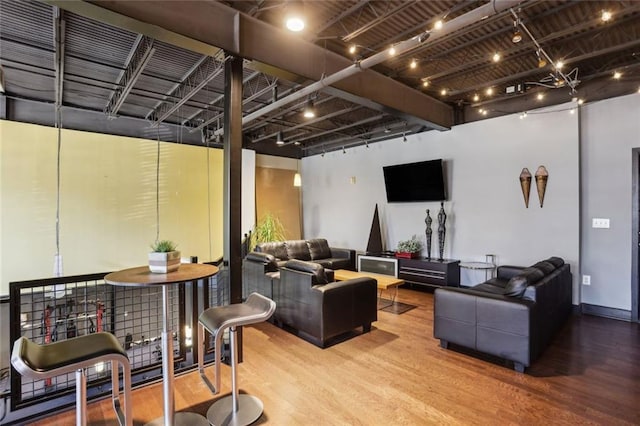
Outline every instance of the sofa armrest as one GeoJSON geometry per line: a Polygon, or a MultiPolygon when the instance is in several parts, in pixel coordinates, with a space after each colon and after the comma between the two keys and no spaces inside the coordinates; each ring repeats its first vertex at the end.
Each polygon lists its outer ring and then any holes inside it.
{"type": "Polygon", "coordinates": [[[355,250],[351,249],[339,248],[330,247],[331,255],[332,258],[343,259],[349,259],[349,263],[350,267],[346,269],[355,270],[355,260],[356,258],[355,254],[355,250]]]}
{"type": "Polygon", "coordinates": [[[522,272],[525,268],[520,266],[505,265],[497,267],[497,278],[499,279],[508,281],[514,276],[522,272]]]}

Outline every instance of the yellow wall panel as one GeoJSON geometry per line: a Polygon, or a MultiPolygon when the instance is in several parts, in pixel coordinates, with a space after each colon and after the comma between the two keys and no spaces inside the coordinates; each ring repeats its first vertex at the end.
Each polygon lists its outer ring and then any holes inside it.
{"type": "MultiPolygon", "coordinates": [[[[60,249],[64,262],[64,275],[109,271],[145,264],[149,245],[156,239],[156,141],[68,130],[62,131],[60,202],[60,249]]],[[[53,257],[55,253],[56,169],[57,131],[53,128],[0,120],[0,294],[8,294],[9,281],[50,277],[53,272],[53,257]]],[[[208,161],[206,148],[160,142],[159,215],[160,238],[174,240],[184,256],[197,255],[200,261],[214,260],[222,255],[222,212],[223,151],[211,148],[208,161]],[[207,203],[207,160],[210,172],[210,209],[207,203]],[[211,250],[209,239],[209,210],[211,217],[211,250]]]]}

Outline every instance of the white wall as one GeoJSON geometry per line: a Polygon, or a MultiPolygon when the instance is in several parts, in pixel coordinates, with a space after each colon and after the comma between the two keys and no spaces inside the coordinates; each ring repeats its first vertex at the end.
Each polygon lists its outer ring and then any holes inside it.
{"type": "MultiPolygon", "coordinates": [[[[483,260],[486,253],[496,254],[499,264],[529,265],[552,255],[562,256],[571,265],[574,276],[574,303],[578,301],[577,272],[579,256],[579,228],[578,115],[569,113],[566,105],[552,108],[546,112],[530,113],[525,120],[513,115],[457,126],[447,132],[432,131],[409,136],[407,142],[397,139],[350,149],[344,154],[338,151],[302,159],[304,224],[305,238],[326,237],[332,246],[342,246],[362,250],[366,248],[374,207],[378,203],[386,248],[394,250],[397,242],[417,234],[424,240],[425,209],[431,209],[434,233],[432,255],[437,255],[437,202],[407,203],[386,203],[382,166],[441,158],[446,161],[449,198],[445,203],[447,232],[445,246],[445,257],[466,260],[483,260]],[[524,166],[533,174],[539,165],[545,165],[550,175],[544,205],[540,209],[534,182],[531,191],[529,209],[525,208],[518,177],[524,166]],[[356,184],[349,183],[354,175],[356,184]]],[[[463,275],[462,279],[481,281],[478,277],[463,275]]]]}
{"type": "Polygon", "coordinates": [[[631,310],[631,258],[633,237],[632,231],[632,148],[640,147],[640,95],[635,94],[585,105],[582,109],[581,122],[582,140],[581,145],[582,167],[582,214],[581,273],[591,275],[591,286],[582,286],[582,303],[627,310],[631,310]],[[591,229],[591,218],[610,218],[610,229],[591,229]]]}

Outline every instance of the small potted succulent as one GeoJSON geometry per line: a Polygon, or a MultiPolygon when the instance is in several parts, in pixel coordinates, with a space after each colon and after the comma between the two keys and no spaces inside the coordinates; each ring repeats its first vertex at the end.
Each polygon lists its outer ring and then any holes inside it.
{"type": "Polygon", "coordinates": [[[396,257],[401,258],[414,258],[418,257],[421,251],[423,246],[421,241],[414,234],[410,240],[400,241],[397,246],[396,257]]]}
{"type": "Polygon", "coordinates": [[[176,250],[177,245],[173,242],[168,240],[160,240],[151,245],[152,252],[149,253],[149,268],[152,273],[166,273],[175,271],[179,269],[181,259],[180,252],[176,250]]]}

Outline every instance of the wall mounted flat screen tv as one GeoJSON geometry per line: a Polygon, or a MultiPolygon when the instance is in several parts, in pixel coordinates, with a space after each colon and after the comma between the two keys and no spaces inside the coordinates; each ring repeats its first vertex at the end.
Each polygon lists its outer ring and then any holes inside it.
{"type": "Polygon", "coordinates": [[[386,193],[388,202],[410,202],[433,201],[441,201],[446,200],[446,192],[443,169],[443,163],[442,159],[387,166],[383,166],[386,193]]]}

